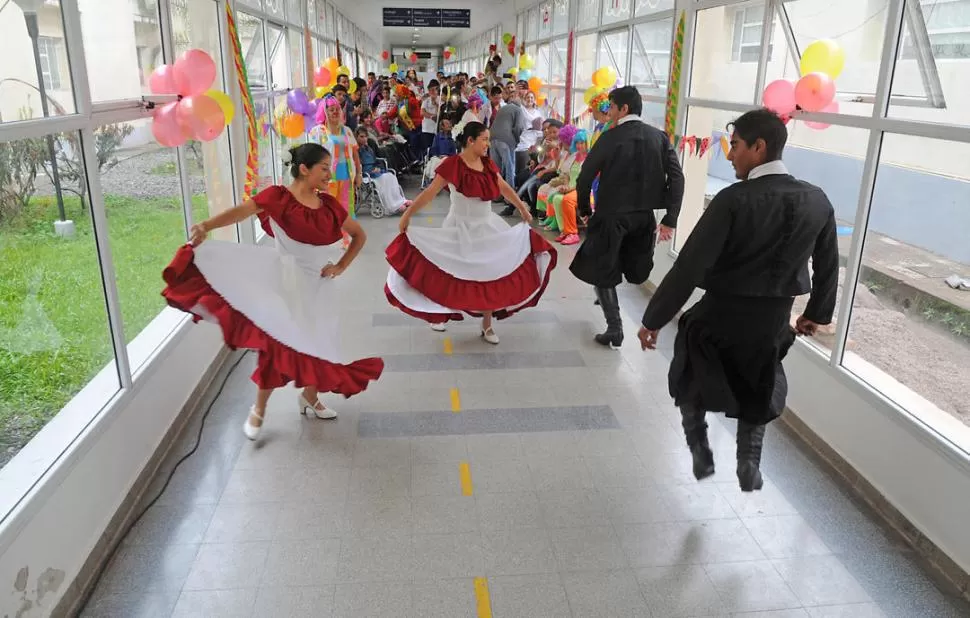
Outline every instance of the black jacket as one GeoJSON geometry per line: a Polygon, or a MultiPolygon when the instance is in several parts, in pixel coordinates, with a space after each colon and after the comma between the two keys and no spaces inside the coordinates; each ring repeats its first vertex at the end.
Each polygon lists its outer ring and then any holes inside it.
{"type": "Polygon", "coordinates": [[[590,193],[594,179],[600,175],[596,207],[597,217],[619,214],[649,213],[651,217],[654,210],[666,210],[662,223],[669,227],[676,227],[684,191],[684,178],[678,157],[665,133],[639,120],[631,120],[612,128],[600,136],[584,163],[577,182],[577,210],[581,216],[590,216],[590,193]]]}

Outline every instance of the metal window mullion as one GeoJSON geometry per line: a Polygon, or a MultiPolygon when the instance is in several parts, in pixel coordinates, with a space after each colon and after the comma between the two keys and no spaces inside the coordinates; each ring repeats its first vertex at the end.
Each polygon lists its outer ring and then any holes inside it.
{"type": "Polygon", "coordinates": [[[789,55],[792,60],[796,74],[799,74],[800,68],[799,66],[801,54],[798,45],[790,20],[787,9],[784,2],[773,2],[774,6],[785,36],[791,54],[789,55]]]}
{"type": "Polygon", "coordinates": [[[124,323],[110,243],[110,238],[103,191],[100,177],[93,128],[89,126],[80,130],[83,165],[87,184],[90,210],[106,305],[109,328],[120,385],[124,390],[132,387],[132,376],[124,330],[124,323]]]}
{"type": "MultiPolygon", "coordinates": [[[[761,94],[764,89],[773,35],[774,17],[774,11],[771,9],[781,0],[766,0],[766,9],[763,13],[762,24],[762,36],[760,44],[759,57],[753,103],[758,104],[761,98],[761,94]]],[[[744,25],[742,28],[742,41],[743,39],[744,25]]]]}
{"type": "MultiPolygon", "coordinates": [[[[838,311],[836,339],[830,360],[832,367],[838,368],[842,361],[847,341],[856,288],[861,270],[865,241],[873,200],[880,156],[885,133],[883,128],[876,128],[870,132],[862,176],[853,234],[848,257],[841,301],[838,311]]],[[[883,44],[883,51],[877,81],[877,88],[871,116],[875,119],[884,118],[890,103],[892,79],[897,62],[904,16],[905,0],[889,0],[883,44]]]]}
{"type": "Polygon", "coordinates": [[[89,77],[84,50],[83,37],[78,0],[61,0],[61,14],[67,51],[68,61],[76,112],[78,116],[86,119],[90,116],[92,103],[89,77]]]}
{"type": "Polygon", "coordinates": [[[921,79],[923,83],[925,96],[931,106],[940,109],[945,109],[946,103],[944,94],[931,45],[931,42],[919,0],[906,0],[904,14],[905,23],[909,25],[909,31],[913,41],[921,79]]]}
{"type": "MultiPolygon", "coordinates": [[[[630,24],[627,24],[627,30],[628,38],[626,48],[627,46],[627,55],[625,71],[623,79],[625,85],[630,78],[632,71],[633,47],[634,28],[631,22],[630,24]]],[[[631,0],[631,16],[633,13],[633,0],[631,0]]]]}

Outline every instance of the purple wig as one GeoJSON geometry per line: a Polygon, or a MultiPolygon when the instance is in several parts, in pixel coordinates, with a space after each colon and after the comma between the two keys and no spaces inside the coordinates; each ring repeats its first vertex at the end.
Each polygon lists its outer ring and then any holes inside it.
{"type": "Polygon", "coordinates": [[[560,129],[559,134],[559,139],[562,144],[566,144],[571,145],[572,141],[578,130],[576,126],[571,124],[567,124],[560,129]]]}

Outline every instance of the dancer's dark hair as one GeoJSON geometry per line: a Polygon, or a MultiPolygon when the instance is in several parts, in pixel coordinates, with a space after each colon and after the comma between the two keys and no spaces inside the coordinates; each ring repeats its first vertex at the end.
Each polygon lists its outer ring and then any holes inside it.
{"type": "Polygon", "coordinates": [[[311,168],[330,156],[330,152],[318,143],[306,143],[287,150],[290,156],[288,162],[284,157],[284,163],[289,165],[291,176],[295,179],[300,178],[300,169],[301,165],[311,168]]]}
{"type": "Polygon", "coordinates": [[[457,138],[457,141],[459,148],[464,149],[467,145],[467,141],[476,139],[489,129],[482,123],[473,121],[465,124],[461,133],[457,138]]]}
{"type": "Polygon", "coordinates": [[[788,135],[784,121],[774,112],[766,108],[762,108],[747,112],[740,116],[726,127],[729,132],[733,133],[749,146],[753,146],[758,139],[764,140],[766,147],[766,162],[778,160],[782,158],[788,135]]]}
{"type": "Polygon", "coordinates": [[[632,86],[624,86],[611,91],[609,95],[609,99],[618,109],[627,106],[629,115],[641,116],[642,108],[642,100],[638,89],[632,86]]]}

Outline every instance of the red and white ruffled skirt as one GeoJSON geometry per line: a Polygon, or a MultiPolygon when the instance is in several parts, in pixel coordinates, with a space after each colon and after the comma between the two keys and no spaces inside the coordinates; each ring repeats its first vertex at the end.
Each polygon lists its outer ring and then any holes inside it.
{"type": "Polygon", "coordinates": [[[257,367],[251,378],[259,387],[265,389],[282,387],[292,382],[299,388],[311,386],[323,393],[331,392],[349,397],[365,390],[370,381],[380,378],[385,363],[379,358],[369,358],[347,362],[340,358],[335,307],[334,281],[322,279],[317,271],[300,266],[297,261],[269,247],[250,246],[211,240],[196,248],[189,245],[181,247],[162,275],[166,284],[163,294],[170,306],[191,314],[195,321],[203,320],[219,324],[226,344],[233,349],[250,349],[258,352],[257,367]]]}
{"type": "Polygon", "coordinates": [[[463,313],[476,317],[491,311],[496,319],[502,319],[536,305],[547,286],[557,261],[556,251],[545,239],[524,223],[511,227],[489,209],[484,216],[456,216],[454,207],[441,228],[411,227],[392,242],[385,252],[390,268],[385,287],[385,293],[390,303],[405,313],[431,323],[440,323],[463,319],[463,313]]]}

